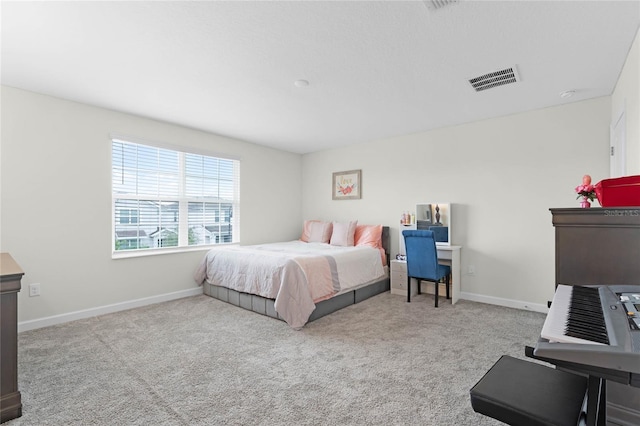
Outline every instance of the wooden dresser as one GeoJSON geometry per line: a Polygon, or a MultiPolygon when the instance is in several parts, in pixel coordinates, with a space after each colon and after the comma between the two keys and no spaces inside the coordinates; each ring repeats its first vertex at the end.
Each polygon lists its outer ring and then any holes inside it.
{"type": "MultiPolygon", "coordinates": [[[[555,284],[576,285],[610,285],[621,284],[640,285],[640,207],[621,208],[560,208],[550,209],[555,230],[555,284]]],[[[628,425],[640,425],[640,389],[609,381],[607,387],[607,408],[608,418],[613,424],[628,425]]]]}
{"type": "Polygon", "coordinates": [[[623,284],[640,285],[640,207],[634,208],[586,208],[551,209],[555,229],[556,251],[556,284],[578,285],[623,284]]]}
{"type": "Polygon", "coordinates": [[[21,394],[18,389],[17,337],[17,297],[21,287],[21,280],[24,273],[20,267],[8,253],[0,253],[0,423],[22,416],[21,394]]]}

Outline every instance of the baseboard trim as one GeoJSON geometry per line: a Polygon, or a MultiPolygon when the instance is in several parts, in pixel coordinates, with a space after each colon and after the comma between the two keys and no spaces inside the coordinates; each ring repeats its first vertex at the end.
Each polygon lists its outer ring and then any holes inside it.
{"type": "MultiPolygon", "coordinates": [[[[199,287],[190,289],[144,298],[73,312],[21,322],[18,323],[18,332],[27,331],[78,320],[135,308],[167,301],[203,294],[203,287],[199,287]]],[[[527,310],[548,314],[548,309],[546,305],[538,304],[465,292],[460,292],[460,299],[464,299],[477,302],[502,306],[518,309],[527,310]]]]}
{"type": "Polygon", "coordinates": [[[203,289],[200,285],[200,287],[169,293],[138,299],[73,312],[21,322],[18,323],[18,333],[73,321],[135,308],[182,298],[186,297],[195,296],[203,294],[203,289]]]}
{"type": "Polygon", "coordinates": [[[538,304],[508,299],[489,296],[465,292],[461,292],[459,298],[482,303],[497,305],[518,309],[543,313],[547,314],[549,310],[545,304],[538,304]]]}

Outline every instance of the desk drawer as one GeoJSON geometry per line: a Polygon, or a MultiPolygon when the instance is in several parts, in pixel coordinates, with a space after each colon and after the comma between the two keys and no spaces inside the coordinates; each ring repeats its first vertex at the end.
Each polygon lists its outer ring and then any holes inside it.
{"type": "Polygon", "coordinates": [[[437,249],[438,259],[451,260],[452,258],[452,252],[449,250],[437,249]]]}
{"type": "MultiPolygon", "coordinates": [[[[391,272],[391,289],[390,287],[391,294],[394,294],[403,296],[407,296],[407,281],[406,264],[402,264],[405,266],[402,270],[392,269],[391,272]]],[[[411,292],[412,296],[417,294],[417,282],[414,278],[412,285],[411,292]]]]}

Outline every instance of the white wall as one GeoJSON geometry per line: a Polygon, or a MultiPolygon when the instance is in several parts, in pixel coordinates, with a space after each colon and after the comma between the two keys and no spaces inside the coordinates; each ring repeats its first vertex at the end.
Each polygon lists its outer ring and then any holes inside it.
{"type": "Polygon", "coordinates": [[[116,260],[111,260],[111,197],[110,132],[141,138],[241,157],[241,243],[251,244],[299,237],[301,222],[301,156],[186,128],[3,86],[1,96],[1,226],[0,249],[10,253],[26,272],[22,282],[24,288],[19,295],[19,322],[62,315],[103,306],[197,288],[191,277],[204,252],[200,251],[116,260]],[[41,297],[28,297],[28,285],[35,282],[41,283],[41,297]]]}
{"type": "Polygon", "coordinates": [[[620,115],[621,111],[625,110],[626,128],[626,175],[640,175],[640,30],[637,34],[615,88],[612,98],[611,123],[615,123],[620,115]]]}
{"type": "Polygon", "coordinates": [[[26,271],[19,300],[19,322],[30,321],[197,288],[190,278],[203,253],[197,252],[115,260],[110,257],[110,133],[241,156],[242,244],[249,244],[298,238],[302,219],[346,220],[356,218],[362,223],[383,223],[392,226],[392,250],[397,252],[399,215],[421,202],[453,202],[453,243],[462,245],[463,273],[473,264],[476,275],[463,275],[462,290],[468,296],[513,300],[542,305],[553,296],[553,231],[549,207],[577,207],[573,191],[584,173],[592,174],[594,183],[608,176],[609,125],[625,106],[627,115],[627,174],[640,174],[640,35],[636,36],[613,96],[412,135],[403,136],[301,156],[195,130],[2,86],[0,171],[1,185],[0,250],[10,252],[26,271]],[[331,201],[332,171],[363,169],[363,200],[331,201]],[[34,282],[42,283],[42,296],[28,298],[27,286],[34,282]]]}
{"type": "Polygon", "coordinates": [[[358,219],[360,223],[380,223],[391,226],[393,256],[397,252],[399,219],[403,210],[413,210],[416,202],[453,202],[452,243],[462,246],[463,273],[471,264],[475,266],[475,276],[462,274],[461,290],[469,295],[480,295],[486,299],[500,298],[542,306],[552,298],[554,290],[554,234],[549,207],[579,207],[574,191],[585,173],[591,174],[594,183],[609,176],[608,148],[609,144],[610,96],[591,100],[416,134],[398,137],[314,153],[303,156],[303,215],[305,219],[344,220],[358,219]],[[332,172],[362,168],[363,199],[334,201],[331,197],[332,172]]]}

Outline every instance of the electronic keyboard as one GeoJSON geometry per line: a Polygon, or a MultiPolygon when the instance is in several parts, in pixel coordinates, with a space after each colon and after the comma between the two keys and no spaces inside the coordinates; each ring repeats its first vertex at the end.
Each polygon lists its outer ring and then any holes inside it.
{"type": "Polygon", "coordinates": [[[541,333],[541,338],[533,352],[536,357],[547,358],[620,372],[631,373],[629,379],[636,387],[640,382],[640,286],[619,285],[605,286],[574,286],[558,285],[541,333]]]}

